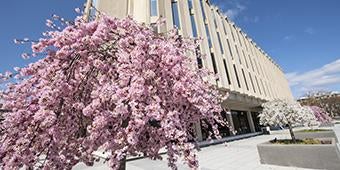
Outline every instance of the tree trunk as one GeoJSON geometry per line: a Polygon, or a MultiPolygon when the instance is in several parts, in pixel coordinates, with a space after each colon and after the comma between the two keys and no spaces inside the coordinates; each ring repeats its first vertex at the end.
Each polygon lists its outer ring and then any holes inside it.
{"type": "Polygon", "coordinates": [[[125,157],[120,161],[120,165],[118,170],[126,170],[126,157],[125,157]]]}
{"type": "Polygon", "coordinates": [[[291,125],[292,124],[288,124],[289,130],[293,143],[297,142],[296,141],[295,135],[294,134],[293,129],[291,125]]]}

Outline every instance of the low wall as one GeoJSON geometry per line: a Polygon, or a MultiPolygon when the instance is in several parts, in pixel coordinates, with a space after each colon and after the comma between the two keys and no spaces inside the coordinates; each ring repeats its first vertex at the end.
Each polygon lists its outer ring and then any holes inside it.
{"type": "Polygon", "coordinates": [[[336,143],[338,143],[338,140],[336,135],[333,130],[328,130],[330,131],[324,131],[308,132],[298,131],[294,132],[295,135],[297,139],[315,138],[334,138],[336,143]]]}
{"type": "Polygon", "coordinates": [[[260,160],[262,164],[271,164],[275,165],[296,167],[317,169],[340,170],[340,154],[334,139],[332,139],[332,144],[309,145],[303,144],[290,144],[286,145],[282,144],[273,144],[269,143],[269,142],[257,145],[258,153],[259,151],[260,160]]]}

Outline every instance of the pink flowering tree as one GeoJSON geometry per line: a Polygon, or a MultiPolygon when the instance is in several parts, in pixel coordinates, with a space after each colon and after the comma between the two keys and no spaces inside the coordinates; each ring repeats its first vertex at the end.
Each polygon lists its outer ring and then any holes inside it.
{"type": "Polygon", "coordinates": [[[309,107],[312,111],[314,115],[318,122],[322,123],[320,124],[328,123],[332,122],[332,118],[329,115],[324,109],[317,106],[309,106],[309,107]]]}
{"type": "MultiPolygon", "coordinates": [[[[81,161],[90,166],[98,159],[92,153],[99,150],[109,153],[107,160],[112,169],[121,169],[121,162],[126,156],[142,154],[153,159],[161,159],[158,153],[162,147],[167,150],[169,166],[175,170],[178,158],[183,157],[191,169],[198,169],[198,164],[195,149],[196,138],[192,129],[193,124],[203,119],[208,121],[213,127],[215,136],[220,137],[215,122],[222,123],[219,114],[221,110],[220,103],[227,94],[221,94],[206,81],[210,73],[201,69],[197,69],[193,54],[201,55],[194,50],[198,47],[194,40],[183,38],[174,30],[162,35],[154,33],[152,29],[135,22],[129,17],[121,20],[102,16],[98,20],[84,23],[80,17],[73,22],[63,22],[67,26],[63,29],[58,28],[54,22],[48,20],[47,25],[59,30],[44,33],[44,37],[32,45],[32,53],[22,55],[26,58],[43,55],[42,59],[23,68],[14,68],[18,72],[1,74],[3,79],[16,78],[2,94],[3,102],[3,108],[10,111],[3,114],[4,118],[0,125],[0,169],[34,168],[53,169],[70,169],[81,161]]],[[[25,39],[16,43],[30,42],[25,39]]]]}

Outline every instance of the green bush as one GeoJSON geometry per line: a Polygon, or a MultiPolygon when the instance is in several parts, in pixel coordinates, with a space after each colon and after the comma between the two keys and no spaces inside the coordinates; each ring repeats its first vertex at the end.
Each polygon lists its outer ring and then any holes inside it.
{"type": "Polygon", "coordinates": [[[296,142],[292,142],[294,141],[290,139],[276,139],[276,138],[272,140],[271,139],[270,143],[275,144],[331,144],[331,141],[327,140],[323,140],[313,139],[309,138],[311,139],[296,139],[296,142]]]}
{"type": "Polygon", "coordinates": [[[331,129],[306,129],[298,131],[299,132],[320,132],[327,131],[331,131],[331,129]]]}

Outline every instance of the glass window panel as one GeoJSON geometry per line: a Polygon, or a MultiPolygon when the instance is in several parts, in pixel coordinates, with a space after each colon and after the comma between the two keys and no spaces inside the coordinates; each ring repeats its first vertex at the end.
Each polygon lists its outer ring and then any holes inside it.
{"type": "Polygon", "coordinates": [[[194,0],[188,0],[188,2],[189,10],[193,9],[193,2],[192,1],[194,0]]]}
{"type": "Polygon", "coordinates": [[[173,21],[173,25],[177,27],[179,30],[180,28],[180,21],[179,17],[178,4],[176,1],[173,1],[172,4],[172,11],[173,21]]]}
{"type": "Polygon", "coordinates": [[[223,46],[220,36],[219,32],[217,32],[218,39],[220,47],[221,53],[224,54],[223,46]]]}
{"type": "Polygon", "coordinates": [[[249,89],[247,81],[245,75],[244,70],[242,68],[242,73],[246,86],[246,87],[249,92],[249,89]]]}
{"type": "Polygon", "coordinates": [[[236,78],[237,79],[238,87],[241,88],[241,84],[240,83],[238,74],[236,68],[235,63],[233,66],[236,78]]]}
{"type": "Polygon", "coordinates": [[[237,45],[235,45],[235,47],[239,61],[240,64],[242,64],[241,57],[238,50],[237,45]]]}
{"type": "Polygon", "coordinates": [[[225,70],[227,76],[228,84],[231,85],[230,77],[228,71],[227,64],[225,59],[223,59],[223,62],[225,70]]]}
{"type": "Polygon", "coordinates": [[[233,55],[232,51],[229,40],[228,38],[227,41],[229,52],[233,60],[233,55]]]}
{"type": "Polygon", "coordinates": [[[157,3],[158,0],[150,0],[150,15],[153,16],[157,16],[158,14],[157,6],[159,5],[157,5],[158,1],[157,3]]]}
{"type": "Polygon", "coordinates": [[[253,89],[254,93],[256,93],[255,87],[253,81],[252,77],[249,71],[249,78],[250,78],[253,89]]]}
{"type": "Polygon", "coordinates": [[[190,15],[192,29],[193,37],[197,37],[197,29],[194,15],[190,15]]]}
{"type": "Polygon", "coordinates": [[[213,66],[214,73],[217,74],[218,73],[217,66],[215,59],[215,57],[213,53],[211,53],[211,57],[213,66]]]}
{"type": "Polygon", "coordinates": [[[205,0],[200,0],[200,4],[203,17],[203,18],[205,21],[206,17],[203,5],[205,4],[203,4],[204,2],[203,1],[205,0]]]}
{"type": "Polygon", "coordinates": [[[211,36],[210,38],[209,28],[207,24],[205,24],[206,32],[209,46],[210,49],[212,47],[211,36]]]}
{"type": "Polygon", "coordinates": [[[259,93],[262,94],[261,88],[260,88],[257,77],[255,76],[256,83],[259,90],[259,93]]]}

